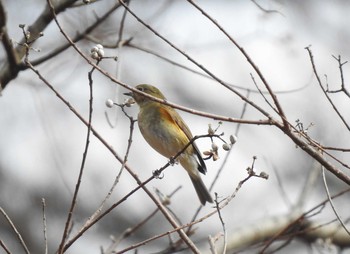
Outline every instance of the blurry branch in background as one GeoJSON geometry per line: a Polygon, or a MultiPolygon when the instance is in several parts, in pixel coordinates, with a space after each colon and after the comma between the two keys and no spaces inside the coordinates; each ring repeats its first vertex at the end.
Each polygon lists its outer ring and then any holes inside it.
{"type": "MultiPolygon", "coordinates": [[[[124,45],[123,46],[138,50],[145,53],[152,55],[172,65],[180,68],[192,73],[211,80],[215,80],[213,77],[207,74],[186,66],[175,61],[162,55],[161,54],[132,42],[132,38],[128,38],[130,39],[126,40],[124,45]]],[[[245,91],[248,93],[257,93],[266,94],[269,92],[265,91],[261,91],[261,89],[250,89],[245,86],[242,86],[224,81],[224,83],[233,88],[245,91]]],[[[277,94],[284,94],[288,93],[288,94],[296,92],[299,92],[307,87],[312,83],[310,82],[299,87],[286,90],[275,90],[274,93],[277,94]]]]}
{"type": "Polygon", "coordinates": [[[323,167],[322,168],[322,177],[324,185],[327,195],[328,199],[333,211],[339,222],[341,226],[346,231],[350,238],[350,233],[342,219],[340,217],[339,213],[338,213],[332,200],[331,194],[330,194],[326,178],[325,173],[325,171],[323,167]]]}
{"type": "Polygon", "coordinates": [[[284,17],[285,17],[285,15],[279,11],[271,9],[267,9],[263,7],[258,3],[257,2],[256,0],[251,0],[251,1],[258,9],[267,14],[278,14],[284,17]]]}
{"type": "MultiPolygon", "coordinates": [[[[274,235],[267,240],[262,240],[261,242],[264,246],[261,251],[262,253],[268,249],[270,245],[271,245],[277,240],[287,240],[283,243],[276,249],[273,252],[282,248],[286,246],[295,236],[291,233],[291,227],[296,233],[300,229],[299,225],[301,222],[299,219],[302,215],[305,209],[306,202],[310,199],[312,193],[315,189],[320,172],[319,166],[314,162],[314,166],[309,169],[308,174],[304,183],[303,187],[299,193],[298,199],[294,205],[289,205],[289,209],[287,214],[285,214],[286,218],[285,217],[286,221],[290,220],[290,222],[278,231],[276,231],[274,235]],[[288,237],[284,236],[289,233],[288,237]],[[293,222],[293,218],[295,219],[293,222]]],[[[279,183],[280,187],[284,183],[279,183]]],[[[283,191],[280,191],[282,196],[283,196],[283,191]]],[[[281,220],[284,216],[280,216],[281,220]]]]}
{"type": "MultiPolygon", "coordinates": [[[[345,247],[350,245],[350,238],[348,234],[343,228],[339,228],[339,225],[335,225],[334,220],[323,224],[311,221],[311,218],[321,213],[325,206],[330,201],[327,199],[306,211],[302,212],[301,207],[296,207],[285,214],[278,216],[265,217],[257,221],[253,224],[232,230],[228,237],[227,244],[227,251],[238,251],[263,247],[258,251],[254,251],[252,252],[269,253],[276,251],[277,249],[270,249],[272,243],[277,242],[282,242],[278,249],[283,248],[293,239],[300,239],[305,242],[313,243],[318,239],[329,239],[331,243],[341,247],[345,247]]],[[[330,198],[334,199],[350,192],[349,187],[330,198]]],[[[301,192],[299,197],[303,199],[304,193],[301,192]]],[[[222,249],[219,249],[218,253],[222,253],[222,249]]],[[[210,253],[208,250],[202,253],[210,253]]]]}

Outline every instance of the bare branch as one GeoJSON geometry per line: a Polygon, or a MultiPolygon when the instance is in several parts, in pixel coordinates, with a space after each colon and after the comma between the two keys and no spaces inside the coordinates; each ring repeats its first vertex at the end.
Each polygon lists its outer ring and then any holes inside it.
{"type": "MultiPolygon", "coordinates": [[[[18,239],[26,254],[30,254],[30,252],[28,248],[21,235],[12,221],[5,211],[1,206],[0,209],[0,213],[3,214],[3,215],[9,224],[16,235],[18,239]]],[[[3,247],[7,248],[4,246],[3,246],[3,247]]]]}
{"type": "Polygon", "coordinates": [[[322,84],[321,80],[317,72],[312,52],[310,48],[310,46],[309,46],[305,48],[308,52],[312,66],[313,70],[317,80],[320,87],[327,99],[330,103],[334,110],[337,114],[343,123],[350,132],[350,127],[344,118],[340,113],[335,105],[328,95],[323,85],[322,84]]]}
{"type": "MultiPolygon", "coordinates": [[[[214,19],[206,12],[196,3],[192,0],[186,0],[191,4],[197,9],[209,20],[233,43],[246,59],[255,71],[264,85],[267,90],[272,98],[277,108],[279,115],[282,119],[284,127],[287,131],[289,129],[289,125],[287,119],[281,106],[275,94],[268,83],[258,67],[253,61],[243,47],[242,47],[223,29],[218,22],[214,19]]],[[[245,99],[243,99],[256,108],[262,113],[264,114],[264,110],[263,112],[259,107],[253,105],[245,99]]]]}
{"type": "Polygon", "coordinates": [[[344,80],[343,67],[344,65],[348,63],[348,61],[342,62],[341,60],[341,56],[336,57],[333,55],[332,55],[334,59],[338,62],[340,74],[341,84],[341,88],[337,90],[333,91],[329,91],[327,87],[327,92],[331,93],[342,92],[344,92],[350,99],[350,92],[346,89],[344,80]]]}
{"type": "MultiPolygon", "coordinates": [[[[253,102],[254,101],[249,100],[243,95],[216,76],[206,68],[200,64],[196,61],[190,56],[182,50],[177,47],[171,42],[146,23],[138,16],[125,4],[123,0],[118,0],[128,11],[134,18],[148,29],[153,32],[156,36],[160,38],[177,51],[201,69],[215,80],[226,88],[234,93],[241,98],[241,99],[249,104],[270,120],[273,118],[262,108],[253,102]]],[[[153,97],[141,92],[136,89],[132,89],[124,85],[124,87],[135,92],[143,95],[153,100],[165,103],[165,100],[157,100],[153,97]]],[[[183,109],[182,109],[173,105],[169,103],[168,105],[177,108],[181,110],[188,111],[183,109]]],[[[216,118],[208,115],[206,116],[217,120],[221,120],[223,119],[216,118]]],[[[232,119],[229,121],[240,122],[235,120],[231,118],[232,119]]],[[[197,114],[193,112],[189,113],[197,114]]],[[[118,84],[123,85],[118,82],[118,84]]],[[[245,56],[248,57],[250,56],[245,56]]]]}
{"type": "Polygon", "coordinates": [[[333,201],[330,194],[328,187],[327,181],[326,179],[324,167],[322,167],[322,176],[324,185],[328,199],[333,211],[337,218],[343,228],[347,233],[350,237],[350,233],[342,219],[340,217],[333,203],[333,201]]]}
{"type": "Polygon", "coordinates": [[[122,110],[123,112],[128,118],[130,122],[129,133],[128,142],[125,155],[120,169],[119,172],[116,177],[113,184],[106,196],[103,200],[98,208],[95,213],[91,216],[89,218],[86,222],[82,229],[83,230],[85,226],[89,226],[90,223],[95,220],[98,215],[99,214],[100,214],[105,204],[112,194],[115,188],[118,183],[126,165],[128,158],[130,150],[132,144],[132,140],[134,131],[134,127],[136,120],[133,119],[133,117],[129,116],[126,112],[124,108],[126,104],[121,105],[117,104],[122,110]]]}
{"type": "MultiPolygon", "coordinates": [[[[76,183],[76,187],[72,198],[71,204],[65,226],[61,242],[59,246],[58,252],[59,254],[63,254],[64,252],[64,246],[68,236],[68,233],[73,215],[74,210],[76,206],[76,202],[81,183],[86,161],[87,156],[89,148],[91,131],[92,112],[93,110],[93,84],[92,73],[94,72],[95,68],[91,68],[93,69],[88,73],[89,81],[89,112],[87,129],[87,133],[85,146],[81,163],[81,165],[78,178],[76,183]]],[[[98,60],[97,65],[99,62],[98,60]]]]}
{"type": "MultiPolygon", "coordinates": [[[[19,44],[16,48],[9,49],[7,50],[8,54],[15,54],[13,53],[8,53],[14,51],[16,55],[10,58],[16,59],[16,65],[13,65],[14,63],[12,60],[12,66],[9,62],[5,63],[0,70],[0,84],[3,90],[10,81],[16,77],[21,69],[22,69],[18,63],[22,60],[26,53],[26,48],[21,45],[26,42],[25,35],[21,40],[19,44]]],[[[28,27],[28,31],[30,33],[31,38],[38,38],[40,33],[50,24],[53,19],[53,16],[50,9],[47,4],[43,11],[36,20],[33,24],[28,27]]],[[[63,12],[67,8],[76,2],[78,0],[64,0],[60,1],[56,1],[55,6],[58,13],[63,12]]]]}
{"type": "Polygon", "coordinates": [[[0,238],[0,245],[4,250],[7,254],[11,254],[10,250],[8,248],[2,240],[0,238]]]}
{"type": "Polygon", "coordinates": [[[45,248],[45,252],[43,253],[48,254],[48,248],[47,231],[46,214],[45,207],[46,209],[46,202],[44,198],[42,198],[42,205],[43,221],[43,230],[44,234],[45,248]]]}
{"type": "Polygon", "coordinates": [[[219,206],[218,198],[218,194],[216,193],[215,193],[215,203],[217,210],[218,214],[223,230],[224,238],[223,249],[222,253],[224,254],[226,253],[227,243],[227,233],[224,221],[221,214],[219,206]]]}

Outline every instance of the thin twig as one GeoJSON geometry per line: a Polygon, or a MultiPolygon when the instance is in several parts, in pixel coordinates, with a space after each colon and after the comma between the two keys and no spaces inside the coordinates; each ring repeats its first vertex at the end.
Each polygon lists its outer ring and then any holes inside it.
{"type": "Polygon", "coordinates": [[[224,254],[226,253],[227,243],[227,233],[224,221],[222,217],[221,212],[219,208],[218,194],[216,192],[215,194],[215,203],[217,210],[218,214],[223,230],[224,237],[224,241],[223,245],[224,245],[222,253],[224,254]]]}
{"type": "Polygon", "coordinates": [[[257,84],[254,77],[252,73],[250,73],[251,78],[255,86],[260,94],[271,109],[278,114],[278,112],[276,108],[272,105],[266,97],[257,84]]]}
{"type": "Polygon", "coordinates": [[[340,217],[333,203],[333,201],[330,194],[328,187],[327,181],[326,179],[324,167],[322,165],[322,176],[325,189],[328,199],[333,211],[342,227],[347,233],[350,237],[350,233],[342,219],[340,217]]]}
{"type": "Polygon", "coordinates": [[[11,254],[10,250],[8,248],[2,240],[0,238],[0,245],[4,250],[7,254],[11,254]]]}
{"type": "MultiPolygon", "coordinates": [[[[265,120],[246,120],[223,116],[195,110],[172,103],[166,100],[154,97],[135,88],[123,83],[112,76],[107,72],[92,62],[76,45],[72,40],[65,32],[62,28],[56,17],[54,19],[60,31],[66,39],[76,51],[76,52],[86,60],[88,64],[96,68],[100,73],[104,75],[109,79],[119,85],[131,91],[142,95],[152,100],[189,113],[208,118],[230,122],[250,124],[259,125],[274,125],[279,124],[270,117],[268,113],[261,108],[256,105],[251,101],[247,101],[248,104],[252,105],[259,110],[259,111],[268,118],[265,120]]],[[[193,60],[191,60],[209,74],[216,80],[220,80],[219,79],[201,66],[193,60]]],[[[244,96],[238,93],[243,100],[247,100],[244,96]]],[[[238,92],[233,89],[229,87],[227,88],[236,93],[238,92]]],[[[126,8],[128,8],[123,1],[121,4],[126,8]]],[[[55,11],[52,9],[53,13],[55,11]]],[[[144,22],[143,24],[147,26],[144,22]]],[[[131,13],[129,9],[130,14],[131,13]]]]}
{"type": "MultiPolygon", "coordinates": [[[[233,147],[231,147],[231,148],[227,153],[224,158],[222,163],[210,185],[209,190],[210,191],[212,191],[220,176],[223,170],[224,169],[229,157],[231,154],[233,150],[233,147]]],[[[199,206],[198,208],[192,217],[192,221],[196,220],[196,219],[203,207],[204,206],[199,206]]],[[[245,115],[248,103],[245,102],[242,109],[240,117],[240,119],[243,119],[244,115],[245,115]]],[[[238,137],[238,135],[240,128],[241,124],[238,124],[235,132],[235,136],[238,137]]],[[[186,232],[189,233],[192,229],[191,225],[186,232]]],[[[248,89],[246,97],[249,98],[250,92],[248,89]]]]}
{"type": "MultiPolygon", "coordinates": [[[[73,37],[72,41],[76,43],[89,36],[89,34],[93,32],[97,27],[109,17],[117,10],[122,6],[118,3],[115,4],[115,5],[110,8],[107,12],[100,17],[95,20],[97,21],[94,22],[82,32],[77,34],[73,37]]],[[[51,59],[61,53],[72,46],[71,45],[68,41],[67,43],[60,46],[55,49],[46,55],[43,56],[32,61],[33,66],[39,65],[40,64],[50,59],[51,59]]],[[[25,70],[26,66],[21,66],[23,70],[24,68],[25,70]]]]}
{"type": "MultiPolygon", "coordinates": [[[[265,243],[264,247],[260,252],[262,253],[276,240],[283,235],[287,235],[285,233],[290,229],[294,227],[295,225],[299,223],[299,224],[305,219],[307,219],[320,213],[321,211],[329,201],[330,199],[326,198],[328,199],[326,199],[315,206],[295,217],[294,220],[289,223],[274,235],[265,243]]],[[[350,187],[346,189],[332,196],[331,195],[331,199],[334,199],[341,196],[346,193],[350,191],[350,187]]],[[[297,236],[298,233],[295,233],[295,230],[292,234],[294,235],[292,236],[297,236]]],[[[305,230],[302,231],[298,234],[305,233],[305,230]]]]}
{"type": "MultiPolygon", "coordinates": [[[[134,249],[147,243],[155,240],[170,234],[176,232],[181,229],[181,230],[186,228],[191,227],[196,224],[200,223],[205,220],[217,213],[219,211],[216,209],[211,212],[200,218],[190,222],[190,223],[179,226],[179,227],[174,229],[152,237],[143,241],[128,247],[116,253],[117,254],[123,253],[132,249],[134,249]]],[[[237,186],[233,192],[229,197],[222,201],[219,205],[218,209],[221,210],[229,204],[232,199],[236,196],[238,192],[246,181],[253,177],[258,177],[257,175],[249,174],[248,177],[244,178],[243,180],[239,182],[237,186]]]]}
{"type": "Polygon", "coordinates": [[[215,247],[215,243],[213,237],[212,238],[209,234],[208,238],[209,246],[211,254],[217,254],[216,248],[215,247]]]}
{"type": "MultiPolygon", "coordinates": [[[[145,188],[143,187],[152,180],[160,176],[163,171],[167,168],[172,165],[175,160],[197,139],[205,137],[211,137],[219,135],[213,135],[207,134],[193,137],[183,148],[162,167],[154,172],[154,174],[146,180],[138,185],[138,186],[131,191],[120,200],[112,205],[102,213],[98,215],[95,219],[90,221],[90,222],[85,224],[83,228],[68,242],[66,243],[65,250],[72,244],[85,232],[91,227],[108,214],[116,207],[126,200],[137,191],[141,188],[145,188]]],[[[196,247],[182,230],[177,231],[181,238],[188,246],[194,253],[199,253],[199,251],[196,247]]],[[[162,203],[158,202],[157,204],[159,208],[174,228],[178,228],[177,222],[170,215],[162,203]]]]}
{"type": "Polygon", "coordinates": [[[120,105],[124,113],[129,119],[130,123],[130,127],[128,142],[125,155],[124,156],[123,162],[115,179],[113,184],[107,194],[94,214],[91,216],[89,218],[84,225],[83,228],[96,218],[97,216],[102,210],[105,204],[112,194],[115,188],[119,181],[126,164],[129,154],[132,142],[133,133],[134,129],[135,120],[125,112],[124,107],[120,105]]]}
{"type": "MultiPolygon", "coordinates": [[[[30,32],[31,38],[37,38],[40,33],[51,23],[52,19],[52,15],[50,9],[47,4],[41,13],[33,23],[28,27],[28,31],[30,32]]],[[[1,89],[5,89],[11,80],[16,77],[25,65],[26,64],[19,64],[14,68],[16,66],[11,66],[8,62],[4,62],[6,63],[0,68],[0,77],[1,89]]],[[[16,48],[14,48],[16,55],[17,61],[20,62],[26,54],[26,47],[23,47],[23,45],[27,40],[26,36],[23,37],[16,48]]],[[[54,2],[56,3],[57,13],[63,12],[66,8],[72,5],[72,4],[78,0],[63,0],[54,2]]]]}
{"type": "Polygon", "coordinates": [[[2,207],[0,207],[0,211],[3,215],[9,224],[16,235],[19,241],[21,246],[23,247],[24,251],[26,254],[30,254],[30,252],[26,244],[21,235],[12,221],[5,211],[2,207]]]}
{"type": "MultiPolygon", "coordinates": [[[[124,45],[130,43],[130,42],[132,38],[125,40],[124,41],[123,36],[125,25],[125,23],[127,11],[124,8],[122,17],[120,23],[119,28],[117,41],[115,46],[117,49],[117,56],[118,60],[116,64],[116,67],[115,74],[118,79],[121,79],[121,74],[120,69],[121,71],[121,65],[122,61],[121,61],[123,49],[124,45]]],[[[112,122],[106,109],[104,113],[105,113],[106,119],[111,128],[115,127],[117,123],[117,116],[112,124],[112,122]]],[[[119,94],[120,86],[116,86],[115,89],[115,96],[119,94]]],[[[129,4],[129,1],[126,3],[129,4]]],[[[120,4],[117,5],[121,6],[120,4]]]]}
{"type": "MultiPolygon", "coordinates": [[[[164,41],[170,46],[180,53],[210,76],[215,80],[238,96],[244,101],[245,101],[257,110],[271,121],[272,117],[262,108],[256,104],[252,101],[248,100],[246,97],[230,86],[229,87],[226,83],[216,76],[206,68],[202,65],[200,64],[196,61],[189,55],[177,47],[171,42],[163,36],[156,31],[156,30],[146,23],[127,6],[126,5],[123,0],[119,0],[119,1],[128,11],[134,18],[148,29],[153,32],[156,36],[160,38],[164,41]]],[[[184,109],[182,109],[179,107],[169,103],[169,104],[164,100],[157,100],[153,97],[136,89],[131,89],[127,86],[126,88],[142,95],[155,101],[168,104],[168,105],[181,110],[188,111],[184,109]]],[[[221,119],[213,117],[209,117],[217,120],[221,120],[221,119]]],[[[249,57],[248,55],[245,57],[249,57]]],[[[117,83],[121,85],[123,84],[117,83]]],[[[274,123],[269,123],[272,124],[274,123]]]]}
{"type": "Polygon", "coordinates": [[[45,252],[43,253],[48,254],[48,246],[47,231],[46,214],[45,207],[46,209],[46,202],[44,198],[42,198],[42,205],[43,221],[43,228],[44,236],[45,248],[45,252]]]}
{"type": "Polygon", "coordinates": [[[333,147],[326,146],[322,146],[323,149],[326,150],[338,151],[343,152],[350,152],[350,148],[333,147]]]}
{"type": "MultiPolygon", "coordinates": [[[[160,54],[150,49],[144,48],[146,47],[139,46],[131,42],[129,42],[124,45],[124,46],[139,50],[140,51],[147,53],[156,57],[168,63],[185,70],[200,76],[211,80],[216,80],[211,77],[211,76],[207,74],[188,67],[175,61],[160,54]]],[[[300,87],[295,88],[286,90],[275,90],[274,93],[277,94],[284,94],[288,93],[288,94],[302,91],[303,90],[308,87],[311,83],[311,82],[305,84],[300,87]]],[[[224,83],[231,87],[251,93],[259,93],[266,94],[269,92],[265,91],[260,91],[252,89],[251,89],[224,81],[224,83]]]]}
{"type": "MultiPolygon", "coordinates": [[[[161,211],[172,225],[177,229],[177,224],[173,219],[168,213],[164,207],[152,193],[145,186],[146,182],[142,182],[137,175],[131,168],[126,165],[125,167],[130,174],[135,180],[139,186],[139,187],[143,189],[146,193],[152,200],[160,209],[161,211]]],[[[28,61],[29,68],[39,77],[39,79],[43,81],[45,85],[47,85],[55,94],[79,119],[83,123],[88,127],[88,122],[82,117],[70,103],[63,98],[61,94],[57,92],[53,86],[41,75],[39,71],[35,69],[33,65],[28,61]]],[[[114,156],[121,164],[123,161],[122,159],[116,152],[100,134],[91,126],[91,131],[95,136],[114,156]]],[[[65,244],[64,251],[65,251],[84,233],[80,232],[65,244]]],[[[181,237],[188,238],[184,233],[180,231],[179,233],[181,237]]],[[[187,242],[191,240],[187,239],[184,241],[187,242]]],[[[104,217],[107,213],[103,214],[104,217]]],[[[115,204],[116,207],[119,204],[115,204]]],[[[83,231],[85,232],[88,228],[83,231]]]]}
{"type": "MultiPolygon", "coordinates": [[[[267,90],[272,98],[276,107],[277,107],[278,113],[281,118],[283,122],[283,125],[286,131],[289,130],[289,125],[286,117],[284,113],[283,109],[278,100],[275,94],[268,83],[258,67],[253,61],[243,47],[240,46],[233,37],[229,35],[225,29],[213,18],[205,11],[198,4],[192,0],[187,0],[188,2],[198,10],[209,20],[231,41],[233,43],[246,59],[251,66],[255,71],[264,85],[267,90]]],[[[246,101],[250,104],[255,107],[262,113],[266,116],[268,116],[268,114],[255,106],[251,104],[251,102],[245,99],[244,100],[246,101]]]]}
{"type": "MultiPolygon", "coordinates": [[[[133,234],[142,227],[152,218],[159,212],[159,208],[157,208],[147,216],[140,222],[133,227],[131,228],[126,229],[118,238],[119,239],[114,240],[113,244],[109,247],[108,248],[103,254],[107,254],[111,253],[115,254],[116,252],[115,250],[122,240],[132,235],[133,234]]],[[[175,189],[168,197],[170,198],[182,187],[179,187],[175,189]]]]}
{"type": "Polygon", "coordinates": [[[134,233],[138,230],[144,225],[152,218],[156,215],[159,210],[158,208],[157,208],[147,216],[146,217],[146,218],[132,228],[127,228],[118,238],[113,241],[113,244],[110,245],[103,254],[107,254],[111,253],[115,254],[117,252],[116,249],[122,240],[128,237],[134,233]]]}
{"type": "Polygon", "coordinates": [[[269,14],[274,13],[279,14],[284,17],[286,16],[282,13],[280,11],[267,9],[263,7],[259,4],[258,4],[256,0],[251,0],[257,7],[259,9],[265,13],[269,14]]]}
{"type": "MultiPolygon", "coordinates": [[[[96,68],[100,73],[104,75],[109,79],[119,85],[131,91],[142,95],[152,100],[172,107],[176,109],[200,116],[216,120],[220,120],[228,122],[232,122],[249,124],[260,125],[274,125],[279,124],[270,117],[268,113],[261,108],[256,105],[251,101],[247,101],[250,105],[254,105],[254,107],[258,109],[263,115],[267,116],[267,120],[246,120],[223,116],[215,114],[212,114],[195,110],[172,103],[166,100],[157,98],[152,96],[137,89],[121,82],[115,78],[110,75],[109,73],[102,69],[91,61],[90,58],[85,55],[76,45],[72,40],[65,32],[56,18],[55,17],[55,22],[63,35],[66,39],[66,40],[70,42],[72,46],[80,56],[81,56],[86,60],[88,64],[96,68]]],[[[220,80],[193,60],[192,61],[198,65],[209,74],[216,80],[220,80]]],[[[243,100],[247,100],[244,96],[238,93],[243,100]]],[[[233,88],[227,87],[230,90],[236,93],[233,88]]],[[[122,2],[122,5],[127,8],[124,2],[122,2]]]]}
{"type": "MultiPolygon", "coordinates": [[[[122,0],[118,0],[130,13],[133,16],[142,24],[180,53],[200,68],[209,75],[211,76],[218,82],[230,90],[259,111],[268,118],[267,124],[274,125],[286,134],[294,143],[300,147],[311,156],[316,159],[338,178],[347,183],[350,184],[350,177],[345,174],[327,161],[324,157],[319,155],[317,151],[307,143],[303,141],[300,137],[291,131],[290,128],[293,127],[284,116],[275,95],[266,81],[264,77],[258,68],[243,49],[230,37],[242,53],[258,74],[258,75],[273,98],[276,106],[279,112],[279,116],[283,119],[283,123],[278,122],[263,109],[232,88],[225,85],[225,83],[184,52],[178,48],[168,40],[162,36],[150,26],[142,20],[133,12],[128,8],[122,0]]],[[[206,113],[203,114],[177,105],[164,100],[158,99],[113,79],[105,72],[101,70],[102,73],[118,84],[134,92],[142,95],[153,100],[190,113],[225,121],[241,123],[254,123],[251,121],[246,122],[242,120],[237,121],[237,119],[222,117],[223,116],[214,117],[210,114],[206,113]]],[[[215,20],[211,19],[213,23],[217,24],[215,20]]],[[[224,31],[222,27],[218,26],[219,29],[224,31]]],[[[348,165],[342,163],[343,167],[348,165]]],[[[194,5],[193,1],[190,2],[194,5]]],[[[207,15],[204,11],[200,9],[202,11],[207,15]]]]}
{"type": "Polygon", "coordinates": [[[306,202],[310,200],[311,193],[315,186],[318,182],[320,174],[319,165],[315,160],[314,162],[308,173],[307,177],[302,189],[301,190],[300,195],[293,209],[297,209],[302,210],[304,207],[306,202]]]}
{"type": "MultiPolygon", "coordinates": [[[[293,207],[292,206],[291,202],[288,196],[283,183],[280,175],[278,171],[275,166],[276,165],[272,165],[268,168],[272,168],[273,171],[275,176],[276,176],[276,179],[279,191],[278,192],[281,196],[283,200],[288,207],[289,208],[293,207]]],[[[267,164],[269,163],[269,160],[266,158],[264,158],[267,164]]]]}
{"type": "Polygon", "coordinates": [[[327,88],[327,92],[329,93],[344,92],[349,98],[350,96],[350,92],[346,89],[344,80],[343,67],[344,65],[348,63],[348,61],[342,62],[341,59],[341,55],[340,55],[337,57],[336,57],[333,55],[332,55],[335,60],[337,60],[339,66],[340,76],[341,84],[341,88],[337,90],[333,91],[328,90],[328,86],[327,88]]]}
{"type": "Polygon", "coordinates": [[[305,48],[308,52],[309,56],[312,66],[313,70],[319,85],[324,94],[331,105],[336,113],[339,117],[348,130],[350,131],[350,127],[344,118],[340,113],[335,105],[327,93],[325,89],[317,72],[316,67],[314,60],[314,59],[310,46],[309,46],[305,48]]]}
{"type": "Polygon", "coordinates": [[[87,130],[85,146],[81,163],[81,165],[74,193],[72,199],[71,204],[66,222],[61,242],[59,246],[58,252],[59,254],[63,254],[64,250],[64,246],[68,236],[68,232],[70,227],[73,215],[74,210],[76,206],[77,199],[81,183],[86,161],[87,156],[89,148],[91,131],[91,126],[93,107],[93,83],[92,74],[95,69],[94,66],[91,71],[88,73],[89,85],[89,112],[87,130]]]}

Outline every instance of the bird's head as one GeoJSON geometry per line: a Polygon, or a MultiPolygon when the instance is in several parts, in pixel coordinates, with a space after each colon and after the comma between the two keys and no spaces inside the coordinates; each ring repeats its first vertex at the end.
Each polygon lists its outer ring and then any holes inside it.
{"type": "MultiPolygon", "coordinates": [[[[161,93],[159,89],[151,85],[143,84],[139,84],[141,85],[137,85],[135,88],[140,91],[160,99],[165,99],[164,95],[161,93]]],[[[148,102],[152,101],[151,99],[144,96],[135,92],[131,92],[129,93],[124,93],[125,95],[132,96],[138,105],[141,105],[148,102]]]]}

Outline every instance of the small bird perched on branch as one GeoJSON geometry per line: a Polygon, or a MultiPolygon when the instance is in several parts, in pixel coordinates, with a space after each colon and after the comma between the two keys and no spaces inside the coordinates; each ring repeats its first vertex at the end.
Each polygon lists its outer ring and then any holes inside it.
{"type": "MultiPolygon", "coordinates": [[[[140,108],[138,116],[138,122],[139,128],[143,136],[150,146],[162,155],[168,158],[172,158],[188,144],[193,137],[191,131],[178,113],[171,107],[155,101],[140,94],[134,92],[132,93],[125,93],[125,95],[132,96],[140,108]]],[[[207,170],[198,148],[194,141],[177,159],[189,175],[201,203],[203,206],[207,202],[213,203],[213,200],[209,192],[203,182],[199,173],[205,174],[207,170]]],[[[161,99],[166,99],[159,89],[150,85],[142,84],[135,87],[140,91],[161,99]]]]}

